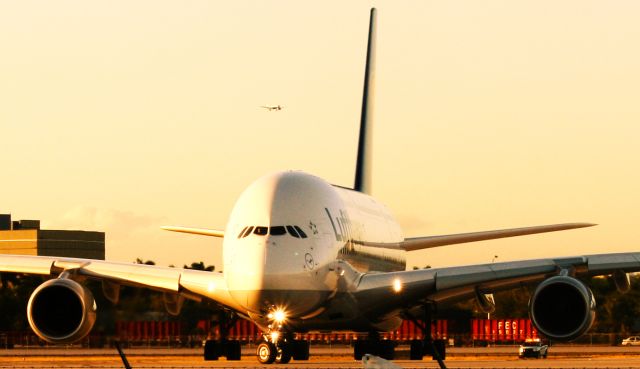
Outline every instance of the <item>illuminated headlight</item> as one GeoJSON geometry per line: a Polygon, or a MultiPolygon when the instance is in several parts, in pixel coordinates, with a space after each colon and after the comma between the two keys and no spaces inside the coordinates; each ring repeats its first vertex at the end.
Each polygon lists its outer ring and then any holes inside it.
{"type": "Polygon", "coordinates": [[[286,319],[286,313],[282,310],[276,310],[274,313],[274,320],[279,323],[284,322],[286,319]]]}
{"type": "Polygon", "coordinates": [[[284,322],[287,318],[287,316],[286,312],[282,309],[276,309],[276,310],[268,314],[267,317],[275,322],[280,324],[284,322]]]}
{"type": "Polygon", "coordinates": [[[524,348],[520,347],[519,350],[520,355],[522,352],[523,354],[524,348]]]}
{"type": "Polygon", "coordinates": [[[279,336],[279,332],[275,331],[273,333],[272,331],[270,335],[272,342],[274,342],[278,341],[279,336]]]}
{"type": "Polygon", "coordinates": [[[395,278],[393,282],[393,291],[397,293],[401,292],[402,290],[402,283],[400,279],[399,278],[395,278]]]}

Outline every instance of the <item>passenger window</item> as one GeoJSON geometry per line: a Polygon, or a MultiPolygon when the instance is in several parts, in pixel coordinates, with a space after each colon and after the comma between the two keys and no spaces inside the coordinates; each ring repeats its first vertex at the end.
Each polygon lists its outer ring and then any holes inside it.
{"type": "Polygon", "coordinates": [[[269,234],[272,235],[278,236],[286,234],[286,230],[284,226],[272,226],[274,227],[270,227],[270,229],[269,234]]]}
{"type": "Polygon", "coordinates": [[[243,237],[244,234],[247,228],[247,226],[245,226],[238,235],[237,237],[238,239],[242,237],[243,237]]]}
{"type": "Polygon", "coordinates": [[[303,230],[299,227],[298,226],[294,226],[295,229],[301,237],[302,238],[307,238],[307,236],[303,230]]]}
{"type": "Polygon", "coordinates": [[[253,226],[249,226],[242,237],[246,237],[250,234],[251,234],[252,231],[254,227],[253,226]]]}
{"type": "Polygon", "coordinates": [[[285,227],[289,233],[290,234],[294,237],[296,238],[300,238],[300,237],[296,230],[291,226],[289,225],[285,227]]]}
{"type": "Polygon", "coordinates": [[[258,235],[263,236],[268,234],[268,227],[258,226],[256,228],[255,226],[254,234],[258,235]]]}

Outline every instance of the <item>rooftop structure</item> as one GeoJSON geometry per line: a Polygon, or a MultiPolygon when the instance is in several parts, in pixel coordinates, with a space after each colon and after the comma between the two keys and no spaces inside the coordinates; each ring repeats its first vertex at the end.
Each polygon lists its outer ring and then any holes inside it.
{"type": "Polygon", "coordinates": [[[40,230],[40,220],[26,220],[12,221],[10,214],[0,214],[0,254],[12,254],[42,256],[56,256],[86,258],[105,260],[105,232],[72,230],[40,230]]]}

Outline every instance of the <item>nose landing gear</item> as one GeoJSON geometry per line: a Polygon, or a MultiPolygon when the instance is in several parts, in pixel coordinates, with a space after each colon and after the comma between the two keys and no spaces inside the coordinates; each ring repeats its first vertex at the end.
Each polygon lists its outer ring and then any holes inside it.
{"type": "Polygon", "coordinates": [[[258,361],[262,364],[270,364],[276,361],[277,353],[277,349],[276,345],[269,341],[265,340],[258,345],[256,354],[257,354],[258,361]]]}
{"type": "Polygon", "coordinates": [[[266,334],[263,336],[263,340],[258,346],[256,352],[258,360],[261,364],[269,364],[273,363],[284,364],[289,363],[291,359],[298,360],[309,360],[309,345],[308,341],[295,340],[292,333],[285,333],[281,336],[278,332],[273,332],[270,334],[266,334]]]}

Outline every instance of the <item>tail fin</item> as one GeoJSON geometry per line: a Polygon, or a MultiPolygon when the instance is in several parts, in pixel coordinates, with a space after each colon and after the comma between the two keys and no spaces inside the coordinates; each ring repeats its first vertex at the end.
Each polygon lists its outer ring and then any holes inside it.
{"type": "Polygon", "coordinates": [[[373,112],[373,98],[375,74],[375,53],[376,19],[376,9],[372,7],[370,15],[370,20],[364,84],[358,150],[354,189],[357,191],[370,194],[371,190],[371,173],[372,129],[371,125],[373,112]]]}

